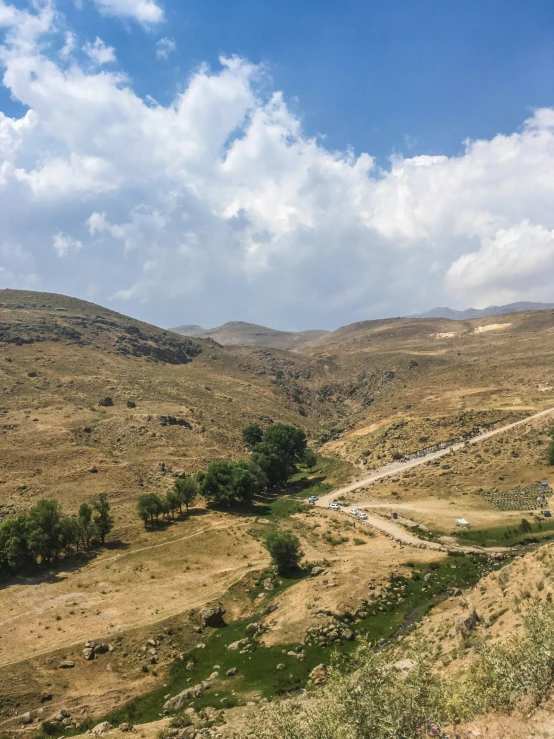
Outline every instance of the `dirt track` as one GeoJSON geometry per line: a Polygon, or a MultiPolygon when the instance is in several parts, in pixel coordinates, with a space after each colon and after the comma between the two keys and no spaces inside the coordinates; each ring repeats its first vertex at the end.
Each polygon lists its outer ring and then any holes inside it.
{"type": "MultiPolygon", "coordinates": [[[[554,408],[549,408],[519,421],[480,434],[467,442],[457,442],[447,447],[407,461],[391,463],[375,471],[369,475],[323,496],[317,502],[317,506],[324,507],[341,496],[369,485],[384,478],[403,472],[431,461],[463,448],[466,443],[475,444],[541,417],[554,413],[554,408]]],[[[380,530],[385,534],[406,545],[429,548],[441,551],[462,550],[468,553],[477,552],[500,553],[507,550],[503,548],[497,548],[463,547],[452,544],[446,545],[423,540],[412,534],[399,524],[375,514],[368,514],[366,524],[380,530]]],[[[355,504],[357,508],[371,507],[372,501],[355,504]]],[[[417,511],[417,504],[413,504],[412,508],[417,511]]]]}

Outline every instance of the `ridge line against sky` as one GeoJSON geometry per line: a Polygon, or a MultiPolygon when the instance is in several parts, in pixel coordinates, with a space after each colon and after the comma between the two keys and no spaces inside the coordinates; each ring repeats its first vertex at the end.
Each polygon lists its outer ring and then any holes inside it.
{"type": "MultiPolygon", "coordinates": [[[[10,3],[0,0],[0,60],[4,93],[0,105],[0,285],[72,294],[161,325],[219,325],[232,318],[285,329],[323,325],[333,328],[363,319],[416,313],[442,303],[457,307],[551,300],[554,270],[554,110],[547,105],[528,112],[513,130],[461,143],[459,151],[442,154],[391,152],[387,162],[381,145],[375,155],[347,145],[335,148],[326,136],[306,131],[301,101],[275,87],[274,72],[283,73],[270,59],[250,59],[242,50],[181,69],[176,4],[151,0],[82,0],[80,9],[71,2],[10,3]],[[123,62],[148,53],[149,74],[123,62]],[[177,82],[169,85],[165,69],[170,68],[177,82]],[[159,78],[162,101],[154,96],[159,78]]],[[[406,149],[418,148],[406,130],[406,149]]]]}

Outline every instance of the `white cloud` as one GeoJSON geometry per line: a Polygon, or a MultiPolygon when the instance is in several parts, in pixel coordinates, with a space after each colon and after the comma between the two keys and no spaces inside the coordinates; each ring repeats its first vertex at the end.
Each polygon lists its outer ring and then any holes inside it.
{"type": "Polygon", "coordinates": [[[69,58],[75,49],[77,45],[77,38],[75,33],[68,31],[65,35],[65,41],[64,45],[59,52],[59,56],[63,59],[69,58]]]}
{"type": "Polygon", "coordinates": [[[115,51],[113,47],[106,46],[104,42],[97,36],[93,43],[87,42],[83,47],[84,52],[96,65],[102,65],[116,61],[115,51]]]}
{"type": "Polygon", "coordinates": [[[58,254],[59,257],[65,257],[72,251],[77,251],[83,248],[82,242],[71,237],[61,232],[59,232],[53,236],[53,247],[58,254]]]}
{"type": "Polygon", "coordinates": [[[173,53],[176,49],[176,44],[174,40],[167,38],[162,38],[157,42],[156,47],[156,55],[158,59],[167,60],[172,52],[173,53]]]}
{"type": "Polygon", "coordinates": [[[144,25],[156,24],[162,21],[164,17],[163,8],[154,0],[93,0],[101,13],[108,16],[133,19],[144,25]]]}
{"type": "Polygon", "coordinates": [[[0,53],[10,94],[30,110],[18,120],[0,114],[0,196],[5,216],[0,221],[0,244],[16,245],[26,257],[24,266],[12,247],[0,259],[5,273],[38,275],[38,285],[87,294],[93,285],[100,303],[113,298],[120,309],[135,311],[146,301],[151,319],[174,324],[191,316],[207,324],[235,317],[284,326],[334,325],[380,313],[396,315],[451,302],[457,307],[523,299],[554,300],[554,109],[538,109],[516,133],[467,143],[461,156],[394,157],[389,171],[379,169],[370,155],[331,151],[318,139],[307,137],[281,93],[272,91],[263,69],[240,58],[223,59],[217,71],[203,66],[192,75],[185,90],[167,107],[137,96],[124,75],[59,63],[43,54],[40,34],[53,31],[53,14],[16,12],[0,0],[0,20],[8,29],[8,39],[0,53]],[[73,259],[52,262],[52,249],[43,244],[73,259]]]}

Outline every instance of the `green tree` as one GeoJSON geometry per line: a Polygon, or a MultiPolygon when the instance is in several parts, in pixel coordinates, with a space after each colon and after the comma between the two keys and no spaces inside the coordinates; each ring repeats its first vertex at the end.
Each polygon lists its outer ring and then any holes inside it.
{"type": "Polygon", "coordinates": [[[34,560],[29,549],[27,539],[28,535],[27,516],[21,515],[14,518],[8,519],[0,525],[0,572],[7,574],[20,571],[34,560]]]}
{"type": "Polygon", "coordinates": [[[174,489],[178,497],[180,513],[182,513],[182,507],[184,504],[188,516],[189,508],[195,503],[199,490],[198,482],[191,477],[186,477],[176,479],[174,489]]]}
{"type": "Polygon", "coordinates": [[[112,517],[110,514],[110,505],[108,501],[108,497],[106,493],[101,493],[93,503],[93,507],[96,512],[93,519],[95,528],[100,538],[101,544],[104,545],[106,536],[110,533],[113,528],[114,522],[112,517]]]}
{"type": "Polygon", "coordinates": [[[263,431],[260,425],[256,423],[252,423],[242,429],[242,437],[244,442],[249,449],[253,450],[257,444],[261,442],[263,437],[263,431]]]}
{"type": "Polygon", "coordinates": [[[78,550],[80,538],[78,519],[73,516],[71,517],[63,517],[60,523],[60,545],[65,551],[68,556],[73,546],[78,550]]]}
{"type": "Polygon", "coordinates": [[[157,494],[153,493],[148,493],[139,496],[137,503],[137,511],[139,516],[144,522],[146,527],[149,518],[152,526],[154,525],[154,517],[157,520],[162,512],[162,502],[157,494]]]}
{"type": "Polygon", "coordinates": [[[93,509],[86,503],[82,503],[79,508],[77,519],[79,531],[79,536],[84,546],[88,548],[95,533],[93,519],[93,509]]]}
{"type": "Polygon", "coordinates": [[[279,574],[284,574],[292,570],[297,568],[303,555],[298,537],[288,531],[282,531],[274,530],[268,534],[265,541],[265,545],[269,552],[279,574]]]}
{"type": "Polygon", "coordinates": [[[60,539],[61,508],[56,500],[42,500],[30,509],[27,519],[28,534],[27,539],[28,547],[35,557],[47,562],[59,555],[61,546],[60,539]]]}
{"type": "Polygon", "coordinates": [[[166,492],[165,499],[168,510],[172,513],[172,517],[175,518],[175,513],[177,509],[181,509],[181,502],[178,494],[174,487],[166,492]]]}
{"type": "Polygon", "coordinates": [[[306,467],[311,470],[316,466],[317,462],[317,456],[311,448],[307,447],[304,452],[303,458],[303,462],[306,467]]]}
{"type": "Polygon", "coordinates": [[[284,484],[296,470],[296,465],[304,460],[307,447],[307,441],[304,431],[296,427],[284,424],[274,424],[265,431],[262,441],[256,445],[251,459],[265,472],[269,486],[284,484]]]}

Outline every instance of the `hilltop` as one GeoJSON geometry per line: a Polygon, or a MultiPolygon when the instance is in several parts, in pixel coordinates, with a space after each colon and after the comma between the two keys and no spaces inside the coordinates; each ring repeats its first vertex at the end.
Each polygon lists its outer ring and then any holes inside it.
{"type": "Polygon", "coordinates": [[[280,331],[255,324],[238,321],[232,321],[211,329],[204,329],[195,325],[183,325],[170,330],[183,335],[197,337],[211,338],[224,346],[254,346],[281,349],[290,349],[326,335],[328,332],[324,330],[309,330],[300,332],[280,331]]]}

